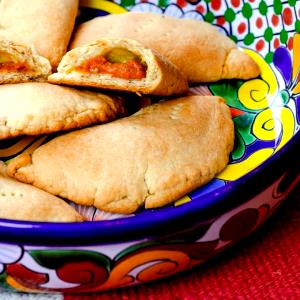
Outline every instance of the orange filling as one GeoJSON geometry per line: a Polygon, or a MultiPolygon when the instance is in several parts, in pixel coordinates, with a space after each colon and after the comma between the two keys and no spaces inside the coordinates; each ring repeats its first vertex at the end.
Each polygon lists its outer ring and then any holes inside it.
{"type": "Polygon", "coordinates": [[[2,62],[4,63],[0,63],[0,72],[23,72],[30,71],[30,70],[29,66],[25,63],[21,62],[2,62]]]}
{"type": "Polygon", "coordinates": [[[103,55],[95,57],[89,59],[80,66],[75,67],[75,70],[84,73],[106,74],[110,74],[114,77],[126,79],[141,79],[146,77],[146,70],[142,63],[138,61],[134,60],[130,60],[124,63],[113,63],[108,61],[103,55]]]}

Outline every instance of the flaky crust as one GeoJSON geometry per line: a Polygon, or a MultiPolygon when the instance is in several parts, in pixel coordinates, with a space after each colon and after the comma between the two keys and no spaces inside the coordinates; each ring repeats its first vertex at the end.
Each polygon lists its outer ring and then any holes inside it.
{"type": "Polygon", "coordinates": [[[83,217],[78,213],[69,205],[61,199],[54,196],[33,186],[22,183],[10,178],[6,174],[6,167],[2,161],[0,164],[0,218],[19,220],[32,221],[55,222],[76,222],[83,221],[83,217]]]}
{"type": "Polygon", "coordinates": [[[116,39],[104,38],[87,45],[73,49],[64,56],[58,67],[58,73],[50,75],[48,80],[52,83],[85,86],[89,86],[99,88],[125,91],[164,96],[176,95],[185,93],[188,89],[188,84],[185,75],[172,63],[158,53],[150,49],[145,48],[139,43],[133,40],[127,39],[116,39]],[[143,58],[147,65],[146,78],[138,80],[117,78],[107,74],[92,74],[94,73],[83,74],[75,71],[74,68],[82,63],[88,58],[103,54],[106,51],[115,47],[122,47],[134,52],[143,58]]]}
{"type": "Polygon", "coordinates": [[[216,81],[220,79],[235,78],[246,79],[258,76],[260,72],[259,68],[256,64],[246,53],[240,52],[235,60],[233,55],[237,49],[236,44],[227,37],[216,30],[216,28],[209,24],[198,20],[184,19],[177,19],[172,17],[149,13],[140,13],[130,12],[128,13],[99,17],[87,22],[81,24],[75,32],[74,37],[71,43],[71,49],[88,43],[94,40],[105,37],[118,38],[129,38],[134,39],[140,42],[145,46],[153,49],[160,53],[167,58],[186,74],[189,82],[207,82],[216,81]],[[235,68],[242,64],[242,66],[237,72],[235,68]]]}
{"type": "Polygon", "coordinates": [[[19,62],[23,62],[30,67],[30,71],[14,72],[0,72],[0,84],[9,83],[15,83],[33,81],[46,81],[48,76],[51,74],[51,66],[48,60],[45,58],[32,52],[32,49],[20,44],[10,41],[4,40],[0,40],[0,56],[4,53],[13,57],[15,61],[19,62]]]}
{"type": "Polygon", "coordinates": [[[181,197],[187,193],[209,181],[226,166],[234,141],[234,128],[229,109],[220,97],[189,96],[146,107],[130,117],[124,118],[111,123],[81,130],[58,137],[36,149],[31,155],[25,154],[19,156],[10,162],[8,169],[9,175],[21,181],[30,183],[53,194],[58,195],[83,205],[93,205],[103,210],[118,213],[131,213],[135,211],[141,206],[152,208],[165,205],[181,197]]]}
{"type": "Polygon", "coordinates": [[[34,82],[30,83],[22,83],[11,85],[10,84],[0,85],[0,139],[4,139],[21,135],[36,135],[81,127],[96,123],[103,123],[114,119],[124,114],[125,110],[123,106],[123,102],[121,98],[88,91],[82,91],[71,88],[54,85],[47,83],[41,83],[34,82]]]}
{"type": "Polygon", "coordinates": [[[65,52],[73,29],[78,9],[78,0],[53,0],[49,1],[45,0],[2,0],[0,3],[0,38],[14,41],[36,49],[39,54],[47,58],[50,62],[54,69],[57,66],[65,52]]]}

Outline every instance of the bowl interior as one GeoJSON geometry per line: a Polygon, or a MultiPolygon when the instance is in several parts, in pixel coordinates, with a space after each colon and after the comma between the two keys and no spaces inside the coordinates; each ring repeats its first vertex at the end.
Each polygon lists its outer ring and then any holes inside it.
{"type": "MultiPolygon", "coordinates": [[[[82,0],[77,23],[81,23],[97,16],[102,16],[112,13],[122,13],[128,11],[151,12],[169,15],[179,18],[190,18],[207,21],[218,27],[220,31],[229,36],[247,53],[255,60],[261,69],[261,77],[247,81],[235,80],[222,81],[206,85],[193,86],[190,90],[190,94],[217,95],[224,97],[231,110],[235,126],[235,146],[231,156],[229,165],[209,183],[164,208],[149,210],[140,209],[136,214],[128,216],[106,213],[96,209],[70,204],[91,220],[105,222],[112,219],[120,219],[137,216],[155,220],[161,214],[176,215],[186,203],[197,201],[201,210],[210,205],[219,194],[233,187],[238,188],[239,181],[242,177],[250,175],[265,162],[271,160],[277,152],[299,135],[300,119],[300,86],[299,77],[300,55],[296,50],[300,48],[300,23],[297,19],[300,15],[300,1],[244,1],[236,0],[226,1],[172,0],[146,1],[122,0],[113,2],[103,1],[82,0]]],[[[30,151],[49,140],[51,136],[16,138],[0,142],[0,159],[6,161],[25,151],[30,151]]]]}

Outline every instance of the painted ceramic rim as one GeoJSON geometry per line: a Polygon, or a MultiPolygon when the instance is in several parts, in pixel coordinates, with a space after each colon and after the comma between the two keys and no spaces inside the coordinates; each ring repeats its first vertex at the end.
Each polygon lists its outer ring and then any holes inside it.
{"type": "Polygon", "coordinates": [[[2,242],[14,243],[16,241],[20,243],[43,245],[68,245],[81,243],[81,245],[104,244],[153,237],[151,238],[159,237],[182,230],[197,222],[204,221],[214,213],[219,215],[229,210],[242,204],[260,192],[286,171],[286,167],[290,167],[297,163],[296,156],[293,160],[290,154],[300,149],[300,130],[287,144],[270,158],[252,171],[238,179],[205,195],[200,199],[186,203],[177,207],[167,207],[158,209],[145,218],[146,213],[132,217],[109,220],[79,223],[53,223],[39,222],[17,221],[4,219],[0,219],[0,234],[2,242]],[[263,178],[266,174],[267,181],[262,182],[259,178],[263,178]],[[288,155],[289,165],[283,164],[288,155]],[[186,220],[190,220],[188,224],[186,220]]]}

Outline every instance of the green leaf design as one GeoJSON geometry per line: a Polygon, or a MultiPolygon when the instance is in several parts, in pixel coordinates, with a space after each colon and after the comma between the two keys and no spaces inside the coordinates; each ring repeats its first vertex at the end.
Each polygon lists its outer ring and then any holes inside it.
{"type": "Polygon", "coordinates": [[[146,242],[133,245],[125,249],[116,255],[115,260],[116,261],[117,261],[128,255],[137,251],[141,249],[146,248],[150,246],[160,245],[160,243],[154,242],[150,241],[152,242],[146,242]]]}
{"type": "Polygon", "coordinates": [[[248,145],[252,143],[257,139],[255,137],[252,133],[252,127],[255,117],[255,115],[253,114],[243,114],[245,115],[238,116],[234,118],[234,120],[235,128],[243,138],[244,141],[246,145],[248,145]]]}
{"type": "Polygon", "coordinates": [[[213,22],[215,19],[215,17],[213,13],[209,11],[210,12],[206,12],[208,13],[204,16],[204,19],[206,22],[213,23],[213,22]]]}
{"type": "Polygon", "coordinates": [[[236,44],[238,41],[238,40],[237,36],[233,35],[230,35],[229,38],[232,39],[236,44]]]}
{"type": "Polygon", "coordinates": [[[231,23],[232,22],[235,20],[236,16],[236,14],[233,9],[229,8],[227,8],[224,15],[226,21],[231,23]]]}
{"type": "Polygon", "coordinates": [[[288,37],[288,32],[284,29],[282,29],[279,36],[280,36],[280,40],[282,44],[283,42],[283,44],[287,43],[288,37]]]}
{"type": "Polygon", "coordinates": [[[283,7],[282,2],[281,0],[274,0],[274,10],[275,14],[280,15],[282,11],[283,7]]]}
{"type": "Polygon", "coordinates": [[[7,273],[5,272],[1,274],[0,275],[0,286],[5,289],[9,290],[13,290],[14,291],[14,289],[12,289],[12,287],[8,285],[6,281],[7,275],[7,273]]]}
{"type": "Polygon", "coordinates": [[[240,133],[236,129],[235,136],[235,141],[234,148],[231,154],[231,156],[233,160],[237,160],[241,158],[244,155],[245,151],[246,148],[245,143],[240,133]]]}
{"type": "Polygon", "coordinates": [[[264,33],[264,37],[266,41],[270,42],[273,38],[273,31],[271,27],[267,27],[264,33]]]}
{"type": "Polygon", "coordinates": [[[159,0],[158,5],[160,6],[158,7],[164,8],[168,5],[169,1],[170,0],[159,0]]]}
{"type": "Polygon", "coordinates": [[[52,269],[57,269],[64,265],[65,263],[70,262],[82,261],[85,260],[93,262],[98,265],[102,266],[106,269],[110,271],[111,263],[110,259],[106,256],[100,253],[94,251],[78,250],[33,250],[29,251],[30,255],[41,265],[47,268],[52,269]]]}
{"type": "Polygon", "coordinates": [[[251,6],[249,3],[245,3],[242,8],[242,13],[245,18],[250,19],[253,13],[251,6]]]}
{"type": "Polygon", "coordinates": [[[250,111],[244,107],[241,103],[238,98],[238,91],[241,86],[241,85],[245,82],[240,80],[236,80],[234,81],[222,81],[210,84],[209,89],[211,90],[212,94],[222,97],[226,100],[227,105],[244,111],[250,111]]]}
{"type": "Polygon", "coordinates": [[[289,101],[290,99],[290,95],[288,91],[288,90],[282,90],[279,95],[280,95],[281,104],[282,106],[286,105],[289,101]]]}
{"type": "Polygon", "coordinates": [[[253,114],[245,114],[236,117],[233,119],[235,126],[235,144],[234,149],[232,153],[232,157],[235,161],[236,160],[240,159],[244,154],[247,145],[248,145],[252,143],[256,140],[255,136],[252,133],[252,128],[255,117],[255,115],[253,114]]]}
{"type": "Polygon", "coordinates": [[[213,94],[225,98],[226,102],[230,107],[238,109],[245,112],[244,114],[234,117],[233,119],[235,126],[236,137],[234,149],[232,153],[232,157],[235,161],[241,158],[245,152],[246,146],[254,142],[256,139],[251,132],[253,123],[255,118],[255,114],[251,111],[243,106],[238,97],[238,91],[241,86],[245,81],[237,80],[235,81],[223,81],[215,83],[210,84],[209,87],[213,94]]]}
{"type": "Polygon", "coordinates": [[[299,34],[300,30],[300,20],[296,20],[295,25],[295,29],[299,34]]]}
{"type": "Polygon", "coordinates": [[[127,7],[135,5],[135,0],[121,0],[121,6],[126,7],[127,7]]]}
{"type": "Polygon", "coordinates": [[[269,51],[265,57],[266,62],[270,64],[273,62],[273,58],[274,54],[271,50],[270,53],[269,51]]]}
{"type": "Polygon", "coordinates": [[[245,45],[249,46],[250,45],[254,42],[255,38],[254,34],[250,32],[251,33],[249,33],[245,36],[244,41],[245,45]]]}
{"type": "Polygon", "coordinates": [[[289,5],[291,6],[295,6],[297,1],[298,0],[288,0],[289,5]]]}
{"type": "Polygon", "coordinates": [[[259,5],[259,11],[262,15],[266,16],[264,15],[267,15],[268,10],[268,6],[265,1],[261,1],[259,5]]]}

